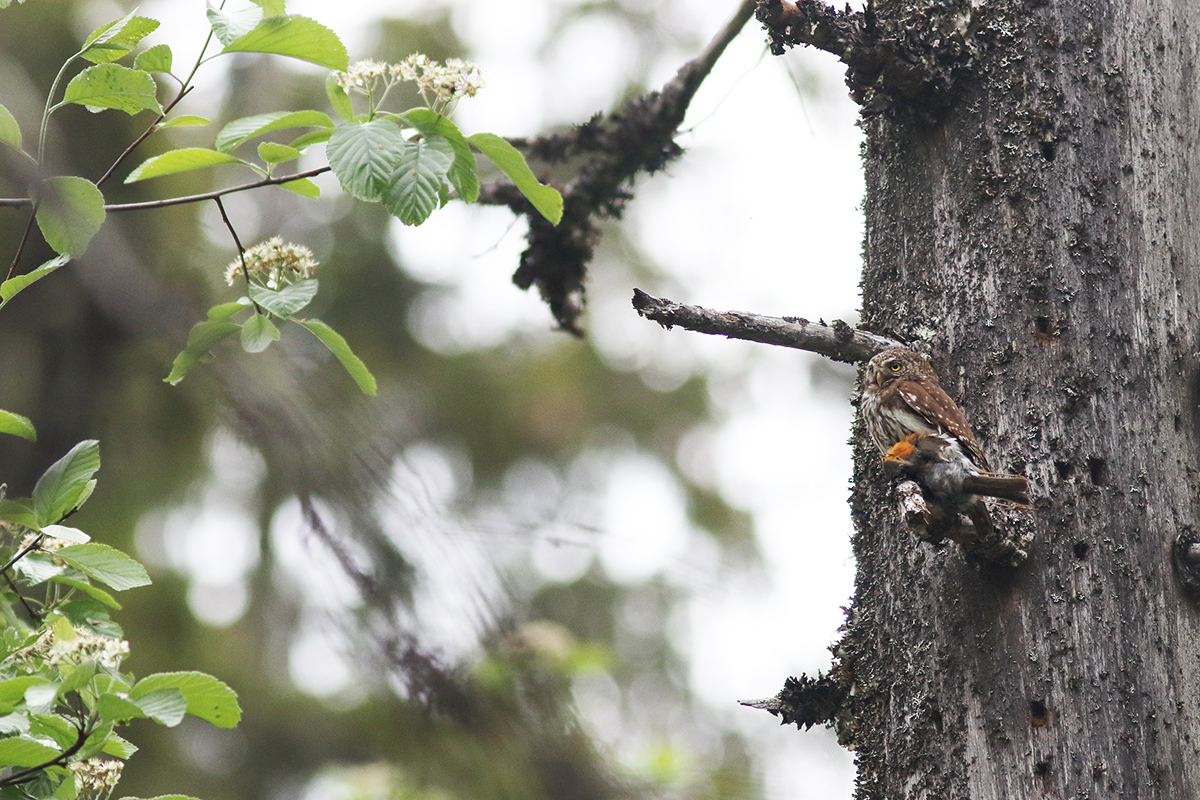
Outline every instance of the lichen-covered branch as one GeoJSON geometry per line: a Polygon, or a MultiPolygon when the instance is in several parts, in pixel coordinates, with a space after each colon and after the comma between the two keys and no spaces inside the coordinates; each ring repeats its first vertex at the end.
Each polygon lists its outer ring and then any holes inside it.
{"type": "Polygon", "coordinates": [[[594,118],[561,134],[512,142],[534,160],[552,164],[583,155],[588,159],[562,190],[564,206],[563,218],[556,227],[534,212],[528,202],[510,183],[485,185],[480,196],[480,202],[507,206],[529,219],[528,246],[512,279],[521,289],[536,286],[562,329],[580,335],[578,320],[583,309],[585,273],[599,235],[599,218],[619,218],[632,195],[627,185],[640,173],[653,174],[684,152],[673,140],[696,91],[730,42],[753,16],[756,0],[742,0],[733,16],[699,56],[685,64],[662,90],[648,93],[628,103],[620,112],[594,118]]]}
{"type": "Polygon", "coordinates": [[[891,339],[855,328],[838,319],[831,324],[790,317],[782,318],[737,311],[719,311],[653,297],[638,289],[634,289],[633,305],[640,315],[657,322],[665,328],[678,327],[699,332],[811,351],[841,362],[854,363],[867,361],[876,353],[884,349],[904,345],[891,339]]]}
{"type": "Polygon", "coordinates": [[[836,721],[838,714],[850,698],[850,688],[848,683],[836,679],[834,675],[823,675],[819,673],[815,679],[807,676],[785,678],[784,688],[775,696],[767,699],[741,701],[741,705],[764,710],[781,718],[781,725],[796,724],[797,728],[808,729],[818,724],[832,725],[836,721]]]}
{"type": "Polygon", "coordinates": [[[934,2],[902,19],[893,19],[869,3],[864,11],[838,10],[818,0],[759,0],[755,15],[766,29],[771,52],[779,56],[790,46],[807,45],[832,53],[847,65],[846,81],[855,102],[862,106],[865,116],[893,109],[899,100],[923,119],[935,117],[946,105],[957,71],[968,68],[975,53],[975,32],[980,22],[973,13],[965,15],[955,6],[934,2]]]}

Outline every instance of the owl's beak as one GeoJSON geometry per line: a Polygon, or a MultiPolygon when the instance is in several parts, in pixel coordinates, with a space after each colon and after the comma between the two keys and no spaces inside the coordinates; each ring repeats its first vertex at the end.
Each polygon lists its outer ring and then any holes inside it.
{"type": "Polygon", "coordinates": [[[875,370],[873,374],[874,383],[878,386],[882,386],[883,380],[883,376],[882,372],[875,370]]]}

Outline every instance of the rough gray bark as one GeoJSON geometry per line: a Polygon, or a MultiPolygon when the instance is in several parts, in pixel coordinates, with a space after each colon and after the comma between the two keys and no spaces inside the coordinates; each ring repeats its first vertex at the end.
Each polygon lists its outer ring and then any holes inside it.
{"type": "Polygon", "coordinates": [[[958,547],[920,544],[903,529],[870,445],[858,447],[854,499],[858,588],[835,671],[853,683],[854,696],[839,718],[839,731],[858,750],[858,798],[1200,798],[1200,609],[1185,591],[1172,551],[1178,537],[1195,541],[1200,453],[1200,123],[1200,4],[1143,0],[1008,0],[940,3],[876,2],[878,13],[915,26],[969,13],[974,62],[959,72],[945,111],[932,122],[899,106],[867,121],[864,327],[883,335],[927,342],[946,389],[962,404],[996,467],[1026,472],[1037,500],[1028,512],[1036,536],[1027,561],[1017,568],[968,561],[958,547]]]}

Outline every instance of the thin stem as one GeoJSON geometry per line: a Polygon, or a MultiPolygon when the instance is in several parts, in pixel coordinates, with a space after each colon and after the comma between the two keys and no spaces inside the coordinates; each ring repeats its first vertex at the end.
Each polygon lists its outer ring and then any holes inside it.
{"type": "Polygon", "coordinates": [[[13,275],[27,242],[36,218],[37,207],[36,202],[32,204],[31,212],[17,249],[12,261],[5,279],[10,279],[13,275]]]}
{"type": "MultiPolygon", "coordinates": [[[[225,210],[223,203],[219,196],[214,198],[219,210],[222,218],[234,241],[238,251],[244,278],[247,284],[247,294],[249,295],[250,276],[249,276],[245,258],[245,250],[225,210]]],[[[257,313],[262,313],[262,309],[256,301],[251,298],[253,304],[257,313]]]]}
{"type": "Polygon", "coordinates": [[[39,533],[32,543],[23,549],[13,557],[10,561],[0,568],[0,573],[7,573],[10,568],[18,561],[30,552],[38,547],[44,539],[45,534],[39,533]]]}
{"type": "MultiPolygon", "coordinates": [[[[266,179],[250,183],[199,194],[161,200],[132,203],[105,205],[106,212],[117,212],[164,208],[176,205],[212,200],[233,193],[274,185],[278,185],[318,175],[330,171],[330,167],[326,166],[299,173],[266,179]]],[[[0,205],[6,204],[5,199],[0,199],[0,205]]]]}
{"type": "Polygon", "coordinates": [[[146,130],[125,149],[96,183],[97,187],[106,182],[117,168],[131,152],[141,144],[150,134],[154,132],[159,124],[167,115],[194,87],[190,87],[185,84],[172,102],[167,105],[159,116],[150,124],[146,130]]]}
{"type": "Polygon", "coordinates": [[[57,106],[52,104],[59,85],[68,67],[80,53],[76,53],[64,62],[53,82],[49,92],[44,110],[39,133],[39,139],[36,159],[39,165],[43,162],[44,149],[50,115],[57,106]]]}
{"type": "Polygon", "coordinates": [[[24,607],[29,615],[32,622],[39,623],[41,619],[39,615],[32,609],[27,600],[21,593],[17,586],[8,572],[4,572],[3,575],[6,581],[20,602],[24,607]]]}

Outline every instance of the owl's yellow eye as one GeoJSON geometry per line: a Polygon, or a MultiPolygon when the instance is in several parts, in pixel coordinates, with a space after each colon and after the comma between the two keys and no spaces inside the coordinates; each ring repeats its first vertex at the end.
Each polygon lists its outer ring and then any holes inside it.
{"type": "Polygon", "coordinates": [[[890,369],[894,372],[897,372],[901,370],[901,365],[899,361],[894,361],[889,364],[890,369]]]}

